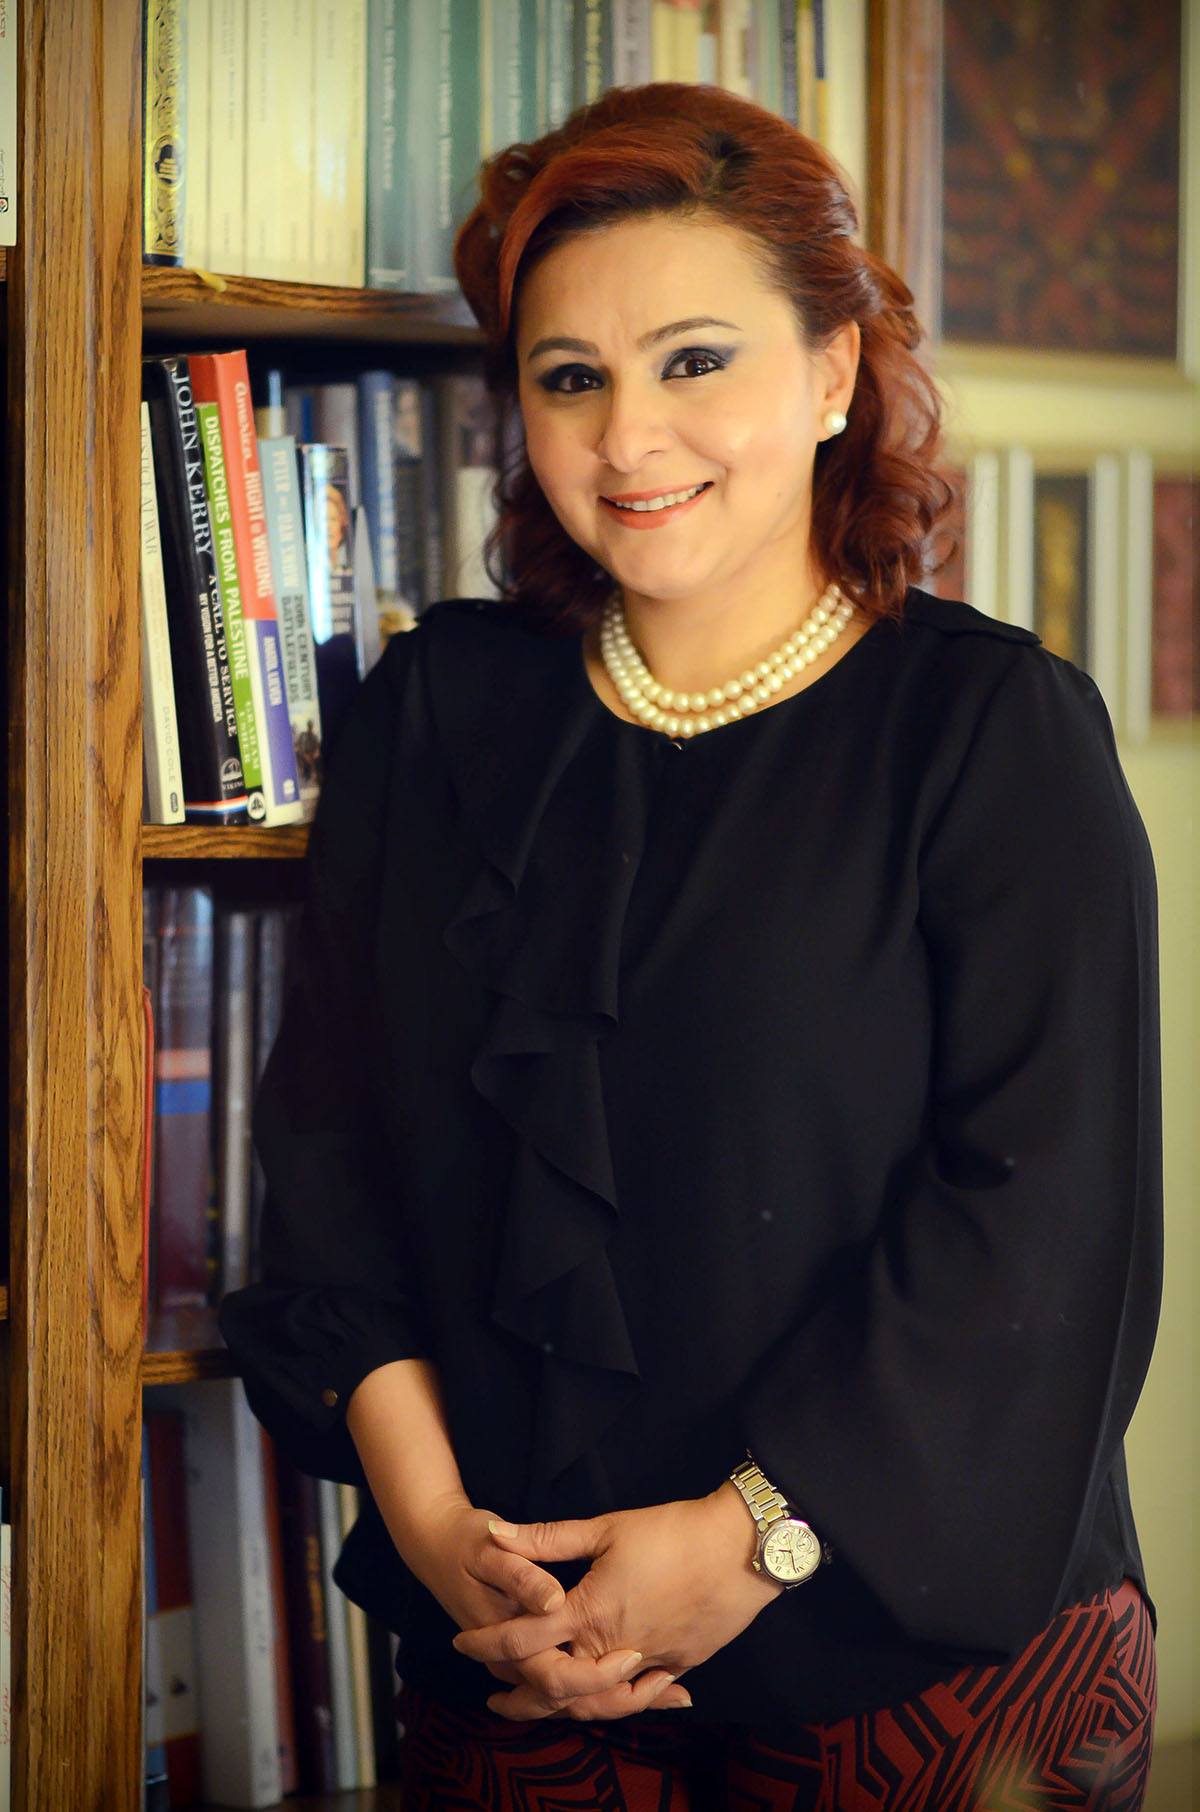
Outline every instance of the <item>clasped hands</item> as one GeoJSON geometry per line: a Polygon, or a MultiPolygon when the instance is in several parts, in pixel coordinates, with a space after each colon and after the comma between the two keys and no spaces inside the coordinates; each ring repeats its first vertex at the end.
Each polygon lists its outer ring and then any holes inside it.
{"type": "Polygon", "coordinates": [[[460,1627],[455,1649],[482,1663],[511,1689],[488,1699],[490,1710],[514,1721],[563,1716],[583,1721],[612,1720],[651,1708],[672,1709],[692,1703],[679,1677],[737,1636],[782,1588],[753,1571],[754,1526],[737,1491],[728,1482],[709,1496],[567,1522],[513,1527],[462,1501],[445,1511],[436,1539],[415,1569],[460,1627]],[[592,1563],[579,1583],[566,1593],[543,1564],[582,1558],[592,1563]]]}

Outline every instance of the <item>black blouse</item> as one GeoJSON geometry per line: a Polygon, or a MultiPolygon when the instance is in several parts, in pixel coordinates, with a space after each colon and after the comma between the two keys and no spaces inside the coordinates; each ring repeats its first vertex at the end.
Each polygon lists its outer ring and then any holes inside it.
{"type": "MultiPolygon", "coordinates": [[[[442,605],[386,650],[344,729],[311,838],[308,902],[291,1003],[258,1100],[256,1134],[269,1185],[259,1284],[226,1299],[220,1321],[260,1418],[307,1471],[363,1482],[342,1415],[353,1388],[375,1366],[411,1355],[437,1361],[464,1485],[474,1501],[516,1521],[580,1515],[710,1492],[749,1449],[837,1554],[807,1587],[781,1595],[737,1640],[687,1677],[698,1712],[777,1730],[910,1696],[970,1657],[1014,1654],[1064,1605],[1141,1572],[1121,1445],[1149,1361],[1160,1285],[1160,1145],[1154,880],[1149,850],[1095,686],[1025,632],[914,591],[901,624],[878,622],[814,685],[763,712],[683,744],[614,717],[592,692],[577,640],[540,637],[478,604],[442,605]]],[[[450,1650],[451,1623],[404,1569],[372,1509],[349,1540],[339,1575],[350,1594],[403,1633],[402,1672],[454,1701],[482,1704],[492,1677],[450,1650]]]]}

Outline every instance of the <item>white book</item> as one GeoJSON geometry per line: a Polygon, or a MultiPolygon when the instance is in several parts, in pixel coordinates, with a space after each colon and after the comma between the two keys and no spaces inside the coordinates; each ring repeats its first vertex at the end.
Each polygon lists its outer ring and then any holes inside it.
{"type": "Polygon", "coordinates": [[[186,0],[186,18],[184,134],[185,190],[184,257],[189,268],[211,268],[211,250],[209,240],[209,151],[210,137],[212,0],[186,0]]]}
{"type": "Polygon", "coordinates": [[[140,556],[142,623],[144,813],[147,823],[183,823],[184,813],[180,748],[170,648],[161,541],[151,443],[149,405],[141,403],[141,539],[140,556]]]}
{"type": "Polygon", "coordinates": [[[354,512],[353,533],[353,559],[355,602],[355,633],[357,664],[360,677],[364,677],[379,660],[382,649],[382,636],[374,565],[367,511],[360,505],[354,512]]]}
{"type": "Polygon", "coordinates": [[[15,246],[17,239],[18,145],[17,86],[18,35],[16,0],[11,0],[0,12],[0,246],[15,246]]]}
{"type": "Polygon", "coordinates": [[[315,53],[314,18],[315,0],[276,0],[274,9],[279,19],[279,51],[280,69],[277,93],[276,127],[280,142],[278,208],[280,227],[280,278],[300,282],[313,282],[312,199],[316,139],[314,117],[315,53]]]}
{"type": "Polygon", "coordinates": [[[284,76],[281,60],[281,41],[287,36],[286,10],[277,4],[249,4],[247,10],[245,61],[246,106],[244,191],[245,197],[244,273],[273,279],[281,276],[283,231],[279,199],[283,141],[278,126],[280,84],[284,76]]]}
{"type": "Polygon", "coordinates": [[[190,1556],[195,1598],[195,1623],[202,1715],[202,1760],[205,1798],[227,1808],[275,1807],[282,1795],[274,1654],[270,1564],[267,1541],[261,1435],[239,1379],[219,1379],[180,1388],[174,1396],[184,1411],[190,1556]]]}
{"type": "Polygon", "coordinates": [[[331,1705],[338,1789],[353,1790],[358,1786],[358,1760],[349,1651],[347,1601],[333,1579],[333,1569],[341,1549],[341,1519],[337,1484],[327,1480],[317,1480],[321,1564],[324,1589],[331,1705]]]}
{"type": "Polygon", "coordinates": [[[246,15],[247,0],[212,0],[212,24],[210,47],[209,241],[211,266],[216,272],[238,275],[245,273],[246,15]]]}
{"type": "MultiPolygon", "coordinates": [[[[376,1761],[371,1702],[366,1614],[360,1606],[347,1599],[348,1644],[353,1697],[359,1787],[376,1786],[376,1761]]],[[[340,1524],[343,1541],[349,1535],[359,1515],[358,1493],[353,1485],[341,1481],[338,1486],[340,1524]]]]}
{"type": "Polygon", "coordinates": [[[242,1288],[249,1282],[249,1220],[251,1164],[251,1112],[254,1078],[255,925],[253,912],[242,909],[221,910],[216,919],[218,981],[216,996],[217,1130],[217,1178],[221,1236],[221,1282],[224,1291],[242,1288]]]}
{"type": "Polygon", "coordinates": [[[315,68],[313,106],[315,153],[312,188],[313,282],[361,287],[365,280],[365,58],[366,28],[364,0],[315,0],[315,68]]]}
{"type": "MultiPolygon", "coordinates": [[[[634,86],[649,82],[653,72],[652,35],[652,0],[612,0],[612,34],[614,67],[613,80],[615,86],[634,86]]],[[[727,7],[723,4],[721,10],[722,17],[727,7]]]]}

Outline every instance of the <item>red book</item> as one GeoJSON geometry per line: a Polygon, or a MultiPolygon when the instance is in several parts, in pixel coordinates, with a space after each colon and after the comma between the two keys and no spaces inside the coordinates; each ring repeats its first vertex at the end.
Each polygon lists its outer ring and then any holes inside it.
{"type": "Polygon", "coordinates": [[[173,1808],[191,1806],[202,1796],[201,1756],[192,1585],[188,1547],[188,1526],[182,1416],[178,1411],[160,1410],[146,1414],[149,1455],[150,1501],[157,1596],[156,1622],[163,1686],[162,1711],[170,1803],[173,1808]]]}
{"type": "Polygon", "coordinates": [[[157,1309],[167,1311],[205,1305],[209,1294],[208,1232],[212,1169],[211,1102],[213,975],[213,897],[210,889],[191,885],[163,888],[160,896],[157,1049],[155,1060],[155,1112],[154,1245],[157,1309]]]}

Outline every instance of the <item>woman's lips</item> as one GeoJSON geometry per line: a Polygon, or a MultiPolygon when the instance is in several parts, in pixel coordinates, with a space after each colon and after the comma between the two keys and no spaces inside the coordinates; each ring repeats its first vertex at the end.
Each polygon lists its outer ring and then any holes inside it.
{"type": "Polygon", "coordinates": [[[602,496],[599,501],[611,519],[618,520],[624,528],[647,529],[661,526],[669,520],[673,520],[694,506],[711,487],[707,481],[698,486],[684,487],[671,491],[622,494],[614,498],[602,496]]]}

